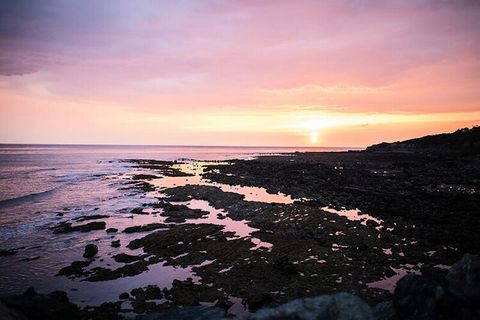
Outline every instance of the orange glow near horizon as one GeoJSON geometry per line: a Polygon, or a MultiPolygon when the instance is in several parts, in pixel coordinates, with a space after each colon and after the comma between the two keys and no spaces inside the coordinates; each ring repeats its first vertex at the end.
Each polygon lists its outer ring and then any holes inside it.
{"type": "Polygon", "coordinates": [[[33,3],[28,7],[6,2],[0,4],[0,19],[7,22],[0,27],[0,143],[54,143],[279,146],[328,146],[361,147],[384,141],[396,141],[429,134],[441,133],[480,124],[480,3],[464,0],[440,3],[435,1],[366,3],[327,1],[268,1],[256,2],[207,0],[187,2],[118,1],[115,6],[92,2],[82,2],[77,6],[33,3]]]}

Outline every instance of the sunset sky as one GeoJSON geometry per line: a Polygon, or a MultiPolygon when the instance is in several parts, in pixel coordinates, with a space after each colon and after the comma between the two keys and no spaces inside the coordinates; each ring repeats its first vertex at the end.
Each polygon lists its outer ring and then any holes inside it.
{"type": "Polygon", "coordinates": [[[319,1],[41,1],[15,1],[0,1],[0,143],[64,143],[204,145],[357,146],[362,146],[383,141],[393,141],[480,124],[480,1],[319,1]]]}

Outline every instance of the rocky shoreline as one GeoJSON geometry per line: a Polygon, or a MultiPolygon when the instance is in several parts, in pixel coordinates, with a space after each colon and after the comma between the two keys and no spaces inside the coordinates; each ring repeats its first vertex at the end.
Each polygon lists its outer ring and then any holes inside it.
{"type": "Polygon", "coordinates": [[[87,216],[69,220],[65,217],[50,230],[55,234],[72,234],[107,233],[116,254],[103,257],[94,241],[86,246],[83,258],[59,269],[57,276],[88,282],[105,282],[138,276],[157,266],[189,270],[191,277],[173,280],[171,286],[161,287],[155,283],[122,292],[117,300],[90,307],[80,307],[70,304],[65,292],[40,295],[31,289],[23,295],[3,298],[2,312],[12,319],[58,319],[71,311],[70,319],[118,319],[127,318],[150,319],[218,319],[236,316],[247,319],[275,319],[282,318],[311,319],[312,313],[302,313],[301,309],[316,306],[319,315],[326,309],[339,311],[319,319],[474,319],[478,316],[479,264],[477,256],[480,249],[480,160],[478,155],[370,151],[366,152],[300,153],[258,157],[253,160],[234,160],[227,163],[171,162],[152,160],[125,160],[139,170],[127,178],[122,188],[138,194],[153,194],[154,200],[131,210],[130,215],[149,217],[149,223],[113,228],[109,220],[116,214],[87,216]],[[278,198],[277,202],[260,197],[265,190],[278,198]],[[45,318],[42,307],[51,305],[53,313],[45,318]],[[345,311],[355,306],[359,308],[356,316],[345,311]],[[450,267],[463,258],[459,264],[467,267],[450,267]],[[102,263],[105,258],[115,263],[102,263]],[[446,302],[450,307],[442,310],[446,302]]]}
{"type": "MultiPolygon", "coordinates": [[[[454,319],[463,320],[480,318],[480,257],[467,254],[453,266],[446,276],[436,273],[427,272],[422,275],[406,275],[397,284],[393,297],[372,307],[356,296],[345,292],[309,298],[300,298],[278,306],[260,309],[256,313],[237,317],[241,320],[261,320],[290,319],[307,320],[311,319],[340,320],[389,320],[412,319],[454,319]]],[[[56,291],[46,295],[40,294],[30,287],[24,294],[0,298],[0,316],[6,320],[47,319],[53,320],[68,319],[123,319],[121,301],[114,303],[104,303],[98,307],[81,309],[69,302],[66,291],[56,291]]],[[[174,288],[179,286],[188,291],[176,290],[161,290],[158,286],[152,285],[123,294],[118,298],[130,301],[134,312],[145,316],[137,316],[136,319],[203,319],[218,320],[227,319],[226,310],[229,306],[219,300],[214,306],[189,306],[194,301],[189,299],[193,285],[174,281],[174,288]],[[158,307],[153,301],[158,300],[169,294],[180,295],[184,308],[173,305],[158,307]]]]}

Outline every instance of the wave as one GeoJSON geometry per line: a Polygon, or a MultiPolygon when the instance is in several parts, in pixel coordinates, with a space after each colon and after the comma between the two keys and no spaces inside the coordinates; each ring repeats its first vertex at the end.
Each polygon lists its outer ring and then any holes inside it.
{"type": "Polygon", "coordinates": [[[46,197],[53,193],[56,189],[55,187],[54,189],[52,189],[37,193],[33,193],[26,195],[14,198],[3,200],[0,201],[0,208],[10,207],[27,202],[35,201],[46,197]]]}

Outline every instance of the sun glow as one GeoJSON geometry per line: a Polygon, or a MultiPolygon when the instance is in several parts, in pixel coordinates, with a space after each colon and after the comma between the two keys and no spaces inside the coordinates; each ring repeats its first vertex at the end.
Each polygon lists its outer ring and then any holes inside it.
{"type": "Polygon", "coordinates": [[[319,143],[318,142],[318,133],[319,132],[313,131],[309,133],[310,138],[310,142],[313,144],[319,143]]]}

